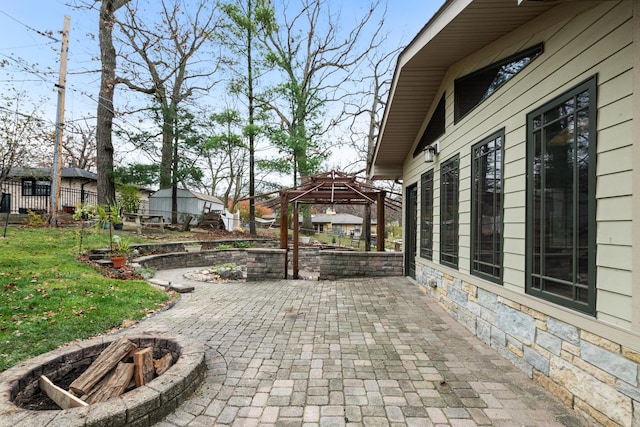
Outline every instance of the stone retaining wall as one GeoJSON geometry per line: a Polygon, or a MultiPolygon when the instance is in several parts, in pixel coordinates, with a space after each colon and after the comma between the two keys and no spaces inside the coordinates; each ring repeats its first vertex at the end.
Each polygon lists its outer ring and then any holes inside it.
{"type": "Polygon", "coordinates": [[[197,252],[179,252],[150,255],[136,258],[135,262],[146,268],[153,268],[157,270],[162,270],[175,268],[208,267],[216,265],[231,263],[243,266],[247,264],[247,254],[245,249],[223,249],[221,250],[213,250],[197,252]]]}
{"type": "Polygon", "coordinates": [[[517,366],[568,406],[574,408],[602,425],[640,426],[640,354],[619,343],[613,342],[473,285],[429,267],[422,267],[417,279],[445,310],[485,343],[495,349],[503,356],[517,366]]]}
{"type": "Polygon", "coordinates": [[[285,275],[285,264],[287,253],[286,249],[249,249],[246,251],[247,257],[247,261],[246,265],[247,271],[247,281],[253,281],[279,279],[284,279],[285,275]]]}
{"type": "MultiPolygon", "coordinates": [[[[246,266],[248,281],[260,280],[283,279],[285,270],[285,259],[291,267],[292,252],[281,249],[258,248],[242,249],[205,250],[199,252],[185,252],[163,253],[140,257],[134,260],[143,267],[159,270],[175,268],[206,267],[229,263],[233,263],[240,266],[246,266]]],[[[368,277],[399,276],[403,274],[403,254],[396,252],[367,252],[324,250],[320,248],[301,248],[299,255],[299,266],[302,270],[319,271],[319,279],[324,280],[332,280],[344,277],[368,277]]]]}
{"type": "Polygon", "coordinates": [[[320,280],[334,280],[339,278],[352,277],[368,277],[399,276],[403,276],[403,254],[396,252],[367,252],[345,251],[335,251],[321,251],[319,255],[320,261],[320,280]]]}
{"type": "Polygon", "coordinates": [[[176,252],[186,252],[185,245],[194,244],[198,244],[202,245],[202,250],[215,250],[221,245],[231,246],[233,248],[260,247],[277,247],[279,242],[269,239],[253,238],[255,239],[239,239],[217,240],[190,241],[168,242],[163,242],[139,244],[132,244],[130,248],[138,250],[139,255],[175,253],[176,252]]]}

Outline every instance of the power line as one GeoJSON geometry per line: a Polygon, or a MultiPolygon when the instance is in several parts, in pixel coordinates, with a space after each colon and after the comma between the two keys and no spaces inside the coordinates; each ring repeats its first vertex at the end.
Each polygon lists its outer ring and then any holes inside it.
{"type": "Polygon", "coordinates": [[[0,13],[4,15],[23,26],[29,30],[34,32],[40,35],[50,39],[57,42],[59,42],[62,40],[57,39],[50,34],[41,31],[36,29],[21,21],[5,12],[1,10],[0,9],[0,13]]]}

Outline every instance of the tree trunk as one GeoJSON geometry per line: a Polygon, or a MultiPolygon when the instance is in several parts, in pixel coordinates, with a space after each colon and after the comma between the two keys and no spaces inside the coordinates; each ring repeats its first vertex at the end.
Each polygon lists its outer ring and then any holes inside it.
{"type": "Polygon", "coordinates": [[[114,107],[113,102],[115,87],[116,51],[113,44],[112,33],[115,20],[115,12],[130,0],[103,0],[100,9],[99,38],[102,69],[101,74],[101,84],[97,112],[96,136],[97,154],[96,164],[98,177],[97,182],[98,203],[102,205],[115,203],[115,186],[113,174],[113,160],[114,150],[112,142],[112,127],[114,115],[114,107]]]}

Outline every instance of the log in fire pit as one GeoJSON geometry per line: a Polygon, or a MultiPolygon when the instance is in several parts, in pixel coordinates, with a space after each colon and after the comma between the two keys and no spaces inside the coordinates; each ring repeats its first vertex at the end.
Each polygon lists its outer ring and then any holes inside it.
{"type": "MultiPolygon", "coordinates": [[[[0,425],[44,426],[50,423],[68,426],[106,426],[151,425],[161,420],[191,395],[204,378],[206,368],[204,346],[184,339],[161,336],[130,336],[121,335],[93,339],[61,348],[22,363],[0,374],[0,425]],[[90,388],[96,391],[100,383],[87,378],[96,376],[95,371],[103,368],[101,360],[111,357],[113,352],[117,352],[124,341],[129,341],[129,348],[137,347],[138,358],[151,358],[158,365],[170,361],[171,366],[164,372],[160,369],[160,375],[147,376],[147,380],[137,387],[133,384],[129,386],[132,390],[106,400],[88,399],[87,394],[69,409],[60,409],[60,405],[54,402],[43,389],[50,388],[49,382],[73,400],[80,390],[95,382],[90,388]],[[99,403],[86,404],[85,400],[99,403]]],[[[103,386],[99,393],[106,393],[103,386]]],[[[114,373],[115,368],[105,378],[114,373]]]]}

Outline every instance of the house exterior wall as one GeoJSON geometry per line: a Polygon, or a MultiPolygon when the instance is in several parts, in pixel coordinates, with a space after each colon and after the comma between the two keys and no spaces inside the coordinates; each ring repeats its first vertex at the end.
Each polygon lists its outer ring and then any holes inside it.
{"type": "MultiPolygon", "coordinates": [[[[640,175],[632,160],[640,158],[640,129],[636,117],[640,117],[640,87],[639,56],[640,0],[607,1],[574,16],[566,8],[563,16],[551,11],[449,68],[439,94],[446,93],[446,133],[439,140],[438,161],[425,164],[421,156],[408,156],[404,166],[404,186],[419,185],[421,174],[434,167],[433,262],[416,255],[416,281],[452,315],[487,344],[493,347],[566,403],[602,424],[640,425],[640,304],[639,273],[632,267],[640,265],[640,234],[634,220],[640,213],[640,192],[633,193],[632,182],[639,182],[640,175]],[[590,316],[526,294],[526,164],[527,114],[595,74],[597,78],[597,179],[596,191],[597,295],[595,316],[590,316]],[[504,127],[503,248],[503,275],[501,284],[494,284],[470,273],[471,220],[471,146],[504,127]],[[544,53],[458,122],[454,123],[454,80],[530,46],[544,42],[544,53]],[[455,155],[459,155],[459,259],[457,270],[439,264],[440,184],[440,164],[455,155]]],[[[418,219],[422,215],[418,201],[418,219]]]]}
{"type": "MultiPolygon", "coordinates": [[[[50,207],[51,199],[51,195],[43,196],[24,196],[22,193],[22,178],[4,182],[0,187],[0,191],[10,195],[10,208],[13,213],[23,212],[30,210],[48,212],[50,207]]],[[[97,203],[97,186],[95,182],[82,179],[66,178],[62,178],[60,185],[61,190],[60,205],[62,207],[68,206],[73,207],[80,205],[82,198],[81,192],[84,187],[85,199],[87,203],[97,203]]]]}

